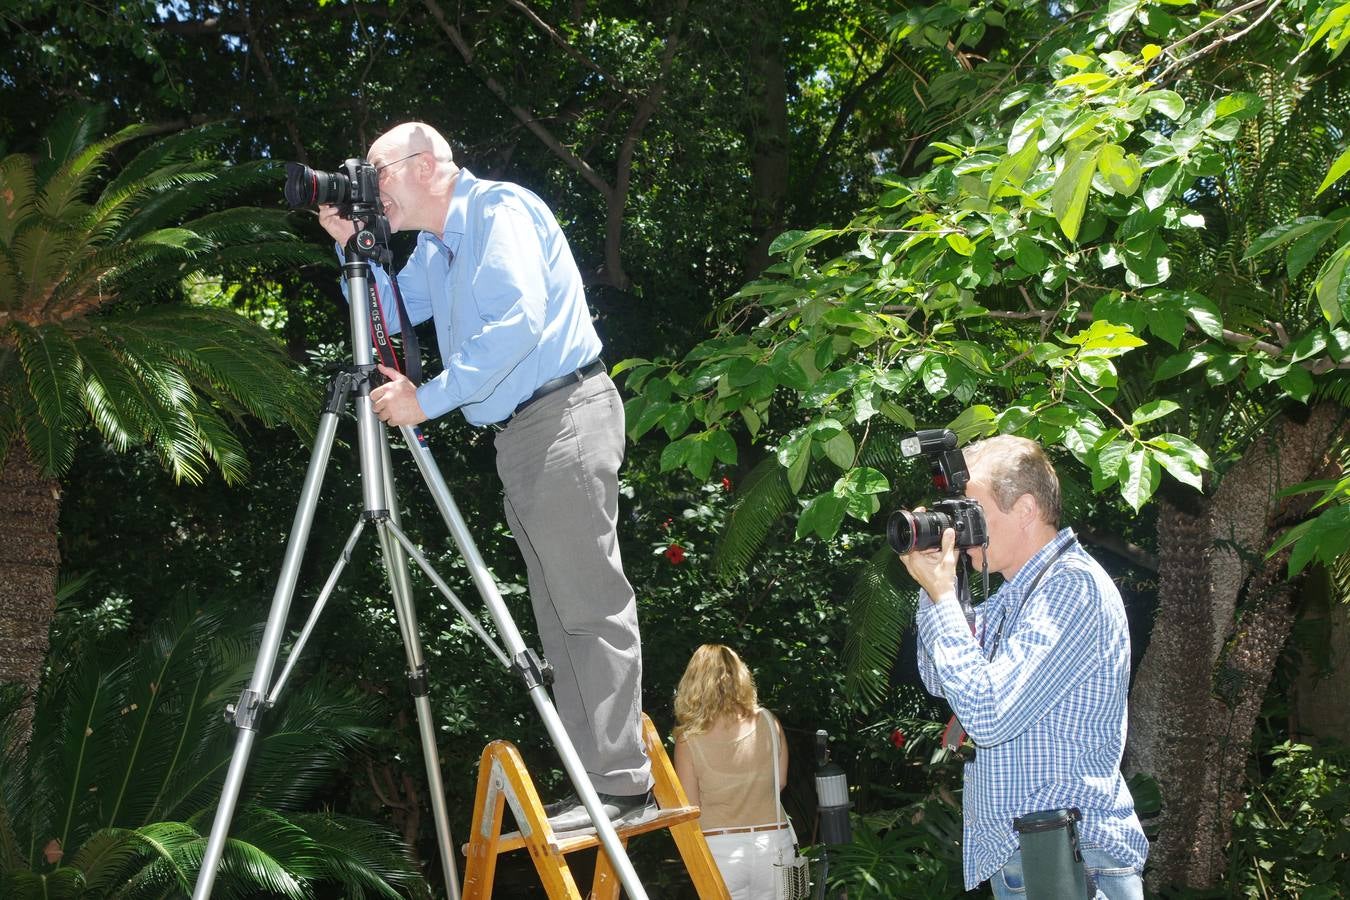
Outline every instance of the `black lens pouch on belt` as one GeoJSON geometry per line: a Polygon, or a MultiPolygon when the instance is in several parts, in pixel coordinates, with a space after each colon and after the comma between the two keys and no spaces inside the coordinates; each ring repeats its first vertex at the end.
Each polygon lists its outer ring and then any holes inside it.
{"type": "Polygon", "coordinates": [[[1078,808],[1038,811],[1015,819],[1013,823],[1020,840],[1024,886],[1028,900],[1072,900],[1092,898],[1097,891],[1086,874],[1075,823],[1082,818],[1078,808]]]}

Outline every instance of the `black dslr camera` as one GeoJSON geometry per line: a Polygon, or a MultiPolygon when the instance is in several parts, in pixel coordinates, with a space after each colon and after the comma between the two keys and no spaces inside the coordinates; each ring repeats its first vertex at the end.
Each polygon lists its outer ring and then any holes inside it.
{"type": "Polygon", "coordinates": [[[287,162],[287,179],[284,190],[286,200],[292,208],[303,208],[330,205],[337,206],[340,216],[356,223],[356,230],[349,245],[363,258],[372,258],[387,266],[393,259],[388,247],[391,231],[379,195],[379,169],[364,159],[351,158],[344,161],[342,171],[332,173],[313,169],[299,162],[287,162]]]}
{"type": "Polygon", "coordinates": [[[382,213],[378,184],[379,173],[377,168],[365,160],[352,158],[344,161],[342,171],[332,173],[316,170],[297,162],[288,162],[285,198],[290,205],[295,208],[336,205],[344,218],[364,218],[370,215],[382,213]]]}
{"type": "Polygon", "coordinates": [[[946,496],[923,511],[896,510],[888,519],[887,536],[892,548],[899,554],[940,547],[942,533],[947,527],[955,530],[956,548],[984,547],[988,540],[986,519],[980,504],[964,495],[964,489],[969,480],[969,472],[962,453],[957,447],[957,436],[948,429],[919,430],[901,440],[901,453],[907,457],[927,454],[933,469],[933,483],[946,496]]]}

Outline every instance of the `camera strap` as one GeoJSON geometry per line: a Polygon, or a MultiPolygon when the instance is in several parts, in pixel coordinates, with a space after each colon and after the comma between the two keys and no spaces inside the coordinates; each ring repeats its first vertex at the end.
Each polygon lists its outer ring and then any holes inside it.
{"type": "Polygon", "coordinates": [[[375,279],[371,278],[366,281],[370,314],[372,339],[381,363],[387,367],[400,370],[416,385],[420,385],[422,381],[420,346],[395,278],[390,278],[399,317],[400,333],[403,337],[404,352],[406,367],[400,365],[392,344],[384,317],[375,279]]]}
{"type": "MultiPolygon", "coordinates": [[[[952,715],[941,736],[941,746],[951,752],[958,752],[966,740],[967,734],[956,715],[952,715]]],[[[1018,616],[1026,600],[1034,591],[1053,564],[1071,548],[1077,544],[1077,538],[1072,538],[1055,552],[1040,570],[1022,595],[1017,607],[1018,616]]],[[[986,658],[992,660],[998,649],[1008,620],[1008,613],[1006,607],[986,658]]],[[[976,633],[972,615],[969,620],[972,634],[976,636],[983,650],[983,640],[976,633]]],[[[987,595],[987,569],[986,571],[986,597],[987,595]]]]}
{"type": "MultiPolygon", "coordinates": [[[[1075,537],[1070,539],[1055,552],[1040,570],[1019,599],[1013,619],[1020,616],[1023,606],[1052,566],[1061,557],[1070,549],[1078,543],[1075,537]]],[[[1005,608],[987,655],[988,659],[992,660],[999,648],[1002,638],[1010,619],[1008,610],[1005,608]]]]}

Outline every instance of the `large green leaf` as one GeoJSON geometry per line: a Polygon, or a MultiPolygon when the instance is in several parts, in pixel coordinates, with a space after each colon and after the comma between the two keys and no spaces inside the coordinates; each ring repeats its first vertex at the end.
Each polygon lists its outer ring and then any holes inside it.
{"type": "Polygon", "coordinates": [[[1100,148],[1093,148],[1066,151],[1063,170],[1055,182],[1052,192],[1051,204],[1055,217],[1064,233],[1071,240],[1077,240],[1088,198],[1100,148]]]}
{"type": "Polygon", "coordinates": [[[1333,163],[1324,179],[1315,193],[1319,195],[1350,171],[1350,148],[1347,148],[1333,163]]]}

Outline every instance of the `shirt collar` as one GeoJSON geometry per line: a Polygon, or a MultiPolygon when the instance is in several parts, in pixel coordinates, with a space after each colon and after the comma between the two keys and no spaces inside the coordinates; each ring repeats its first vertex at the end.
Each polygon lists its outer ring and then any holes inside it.
{"type": "Polygon", "coordinates": [[[458,236],[465,234],[468,215],[468,196],[474,184],[477,180],[467,168],[460,168],[457,174],[455,186],[453,190],[448,209],[442,236],[447,241],[452,235],[458,236]]]}
{"type": "Polygon", "coordinates": [[[1021,594],[1042,570],[1072,542],[1076,540],[1073,530],[1066,526],[1058,532],[1053,539],[1033,555],[1004,586],[1009,591],[1021,594]]]}

